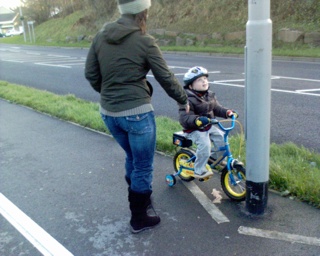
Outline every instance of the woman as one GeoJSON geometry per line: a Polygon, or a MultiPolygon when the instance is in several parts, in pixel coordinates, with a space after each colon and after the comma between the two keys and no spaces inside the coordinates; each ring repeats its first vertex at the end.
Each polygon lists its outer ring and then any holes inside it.
{"type": "Polygon", "coordinates": [[[95,91],[100,92],[100,111],[103,120],[113,136],[126,153],[125,169],[126,171],[125,178],[129,186],[129,201],[131,213],[130,225],[132,233],[138,233],[144,230],[155,226],[160,223],[160,217],[147,215],[147,208],[151,204],[150,197],[152,193],[153,163],[156,141],[156,127],[153,107],[151,103],[152,87],[146,79],[146,75],[151,70],[155,78],[170,97],[177,101],[181,108],[189,109],[186,94],[164,60],[154,38],[146,33],[147,12],[151,5],[151,0],[118,0],[118,7],[122,16],[119,20],[104,25],[101,31],[95,37],[88,53],[85,70],[85,76],[95,91]]]}

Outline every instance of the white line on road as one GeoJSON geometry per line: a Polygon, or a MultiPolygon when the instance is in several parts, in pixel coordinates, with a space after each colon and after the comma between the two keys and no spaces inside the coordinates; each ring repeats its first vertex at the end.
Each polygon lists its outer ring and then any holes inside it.
{"type": "Polygon", "coordinates": [[[293,243],[299,243],[311,245],[320,246],[320,238],[302,236],[298,235],[280,232],[275,231],[265,230],[240,226],[238,230],[239,233],[245,235],[253,236],[272,239],[287,241],[293,243]]]}
{"type": "Polygon", "coordinates": [[[48,56],[29,55],[27,55],[11,56],[7,56],[1,55],[1,59],[4,60],[10,61],[11,60],[19,60],[27,62],[33,62],[38,60],[39,61],[46,60],[44,61],[53,60],[67,60],[71,58],[62,57],[48,56]]]}
{"type": "Polygon", "coordinates": [[[234,84],[217,81],[213,81],[215,82],[209,82],[209,84],[225,85],[227,86],[234,87],[238,87],[242,88],[246,87],[244,85],[234,84]]]}
{"type": "Polygon", "coordinates": [[[273,89],[270,91],[281,92],[293,94],[303,95],[314,96],[320,97],[320,94],[313,93],[309,93],[300,91],[295,91],[283,90],[277,89],[273,89]]]}
{"type": "Polygon", "coordinates": [[[53,67],[68,68],[73,68],[71,66],[61,65],[48,64],[44,63],[35,63],[36,65],[47,66],[53,67]]]}
{"type": "MultiPolygon", "coordinates": [[[[314,96],[320,97],[320,94],[318,93],[310,93],[312,92],[316,92],[320,91],[319,87],[315,89],[311,89],[297,90],[293,91],[280,89],[271,89],[271,91],[277,92],[281,92],[295,94],[303,95],[314,96]]],[[[227,86],[244,88],[246,86],[244,85],[238,84],[234,83],[234,84],[228,82],[241,82],[241,81],[245,83],[245,79],[238,79],[236,80],[220,80],[212,82],[208,82],[211,84],[223,85],[227,86]]],[[[287,79],[304,81],[315,82],[320,82],[320,80],[308,79],[299,78],[287,77],[272,76],[271,80],[278,79],[287,79]]]]}
{"type": "Polygon", "coordinates": [[[3,216],[8,221],[34,246],[45,256],[72,256],[74,255],[65,248],[50,235],[25,214],[1,193],[0,194],[0,212],[3,216]]]}
{"type": "Polygon", "coordinates": [[[183,182],[183,183],[189,190],[198,200],[200,203],[206,210],[211,216],[218,224],[228,222],[230,222],[228,218],[215,206],[198,186],[193,182],[183,182]]]}
{"type": "Polygon", "coordinates": [[[189,67],[175,66],[169,66],[170,69],[175,69],[176,68],[180,69],[184,69],[188,70],[189,68],[189,67]]]}
{"type": "Polygon", "coordinates": [[[291,77],[279,76],[279,78],[294,80],[303,81],[318,82],[320,82],[320,80],[316,79],[311,79],[301,78],[291,77]]]}
{"type": "Polygon", "coordinates": [[[42,54],[39,52],[31,52],[27,51],[26,54],[35,55],[39,56],[42,54]]]}
{"type": "Polygon", "coordinates": [[[295,91],[300,93],[301,92],[302,93],[307,92],[311,92],[315,91],[313,92],[320,91],[320,88],[315,88],[317,89],[309,89],[301,90],[297,90],[295,91]]]}
{"type": "Polygon", "coordinates": [[[9,62],[20,63],[24,63],[24,61],[14,60],[1,60],[4,61],[9,62]]]}
{"type": "Polygon", "coordinates": [[[51,54],[46,55],[52,57],[66,58],[70,58],[72,56],[59,55],[51,54]]]}
{"type": "Polygon", "coordinates": [[[67,64],[68,66],[72,66],[83,65],[84,67],[85,63],[82,61],[78,61],[80,62],[68,63],[67,64]]]}
{"type": "Polygon", "coordinates": [[[232,82],[245,82],[245,79],[234,79],[232,80],[222,80],[211,82],[213,83],[217,82],[221,83],[232,82]]]}
{"type": "Polygon", "coordinates": [[[61,59],[63,58],[53,60],[47,59],[49,60],[43,59],[43,61],[40,61],[33,64],[45,63],[43,64],[59,63],[66,63],[70,62],[79,61],[83,62],[82,60],[78,60],[80,59],[73,57],[75,58],[65,58],[61,59]]]}

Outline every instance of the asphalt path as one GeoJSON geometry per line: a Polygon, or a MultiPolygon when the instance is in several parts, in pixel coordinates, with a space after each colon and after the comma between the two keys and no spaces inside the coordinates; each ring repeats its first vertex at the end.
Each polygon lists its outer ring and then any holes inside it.
{"type": "MultiPolygon", "coordinates": [[[[320,61],[307,59],[293,60],[287,58],[274,60],[272,66],[272,91],[271,114],[271,142],[282,143],[290,141],[316,151],[320,152],[319,130],[320,120],[319,106],[320,86],[320,61]]],[[[93,91],[84,77],[84,65],[88,49],[43,47],[10,45],[0,44],[0,79],[15,83],[50,91],[61,95],[73,94],[80,98],[95,102],[99,101],[99,95],[93,91]]],[[[211,90],[215,91],[221,104],[234,109],[240,114],[240,121],[245,127],[245,90],[244,61],[243,57],[212,56],[205,54],[179,54],[165,53],[164,57],[170,67],[182,84],[183,74],[191,67],[197,65],[206,67],[210,73],[211,90]]],[[[156,115],[164,115],[177,120],[178,116],[176,103],[168,97],[150,73],[148,78],[154,87],[153,103],[156,115]]]]}

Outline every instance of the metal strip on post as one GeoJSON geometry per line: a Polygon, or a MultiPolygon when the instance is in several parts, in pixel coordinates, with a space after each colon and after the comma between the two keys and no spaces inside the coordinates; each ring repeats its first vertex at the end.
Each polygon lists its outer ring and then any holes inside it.
{"type": "Polygon", "coordinates": [[[247,189],[246,202],[246,209],[253,214],[263,214],[267,206],[268,194],[269,168],[270,135],[271,89],[271,74],[272,52],[272,22],[270,18],[270,0],[248,0],[249,11],[248,9],[249,18],[246,27],[246,89],[245,93],[246,107],[246,134],[247,138],[246,143],[246,185],[247,189]]]}
{"type": "Polygon", "coordinates": [[[22,13],[21,2],[19,7],[20,13],[20,19],[22,24],[23,30],[24,41],[26,44],[26,32],[24,22],[24,18],[22,13]]]}
{"type": "Polygon", "coordinates": [[[27,22],[28,26],[30,41],[32,43],[34,42],[35,44],[36,41],[34,29],[34,25],[35,21],[29,21],[27,22]]]}

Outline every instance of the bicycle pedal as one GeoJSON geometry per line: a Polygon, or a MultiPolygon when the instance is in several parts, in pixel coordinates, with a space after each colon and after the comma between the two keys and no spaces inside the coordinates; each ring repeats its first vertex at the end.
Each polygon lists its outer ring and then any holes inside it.
{"type": "Polygon", "coordinates": [[[212,177],[210,176],[205,178],[200,178],[199,181],[201,182],[206,182],[207,181],[212,177]]]}

